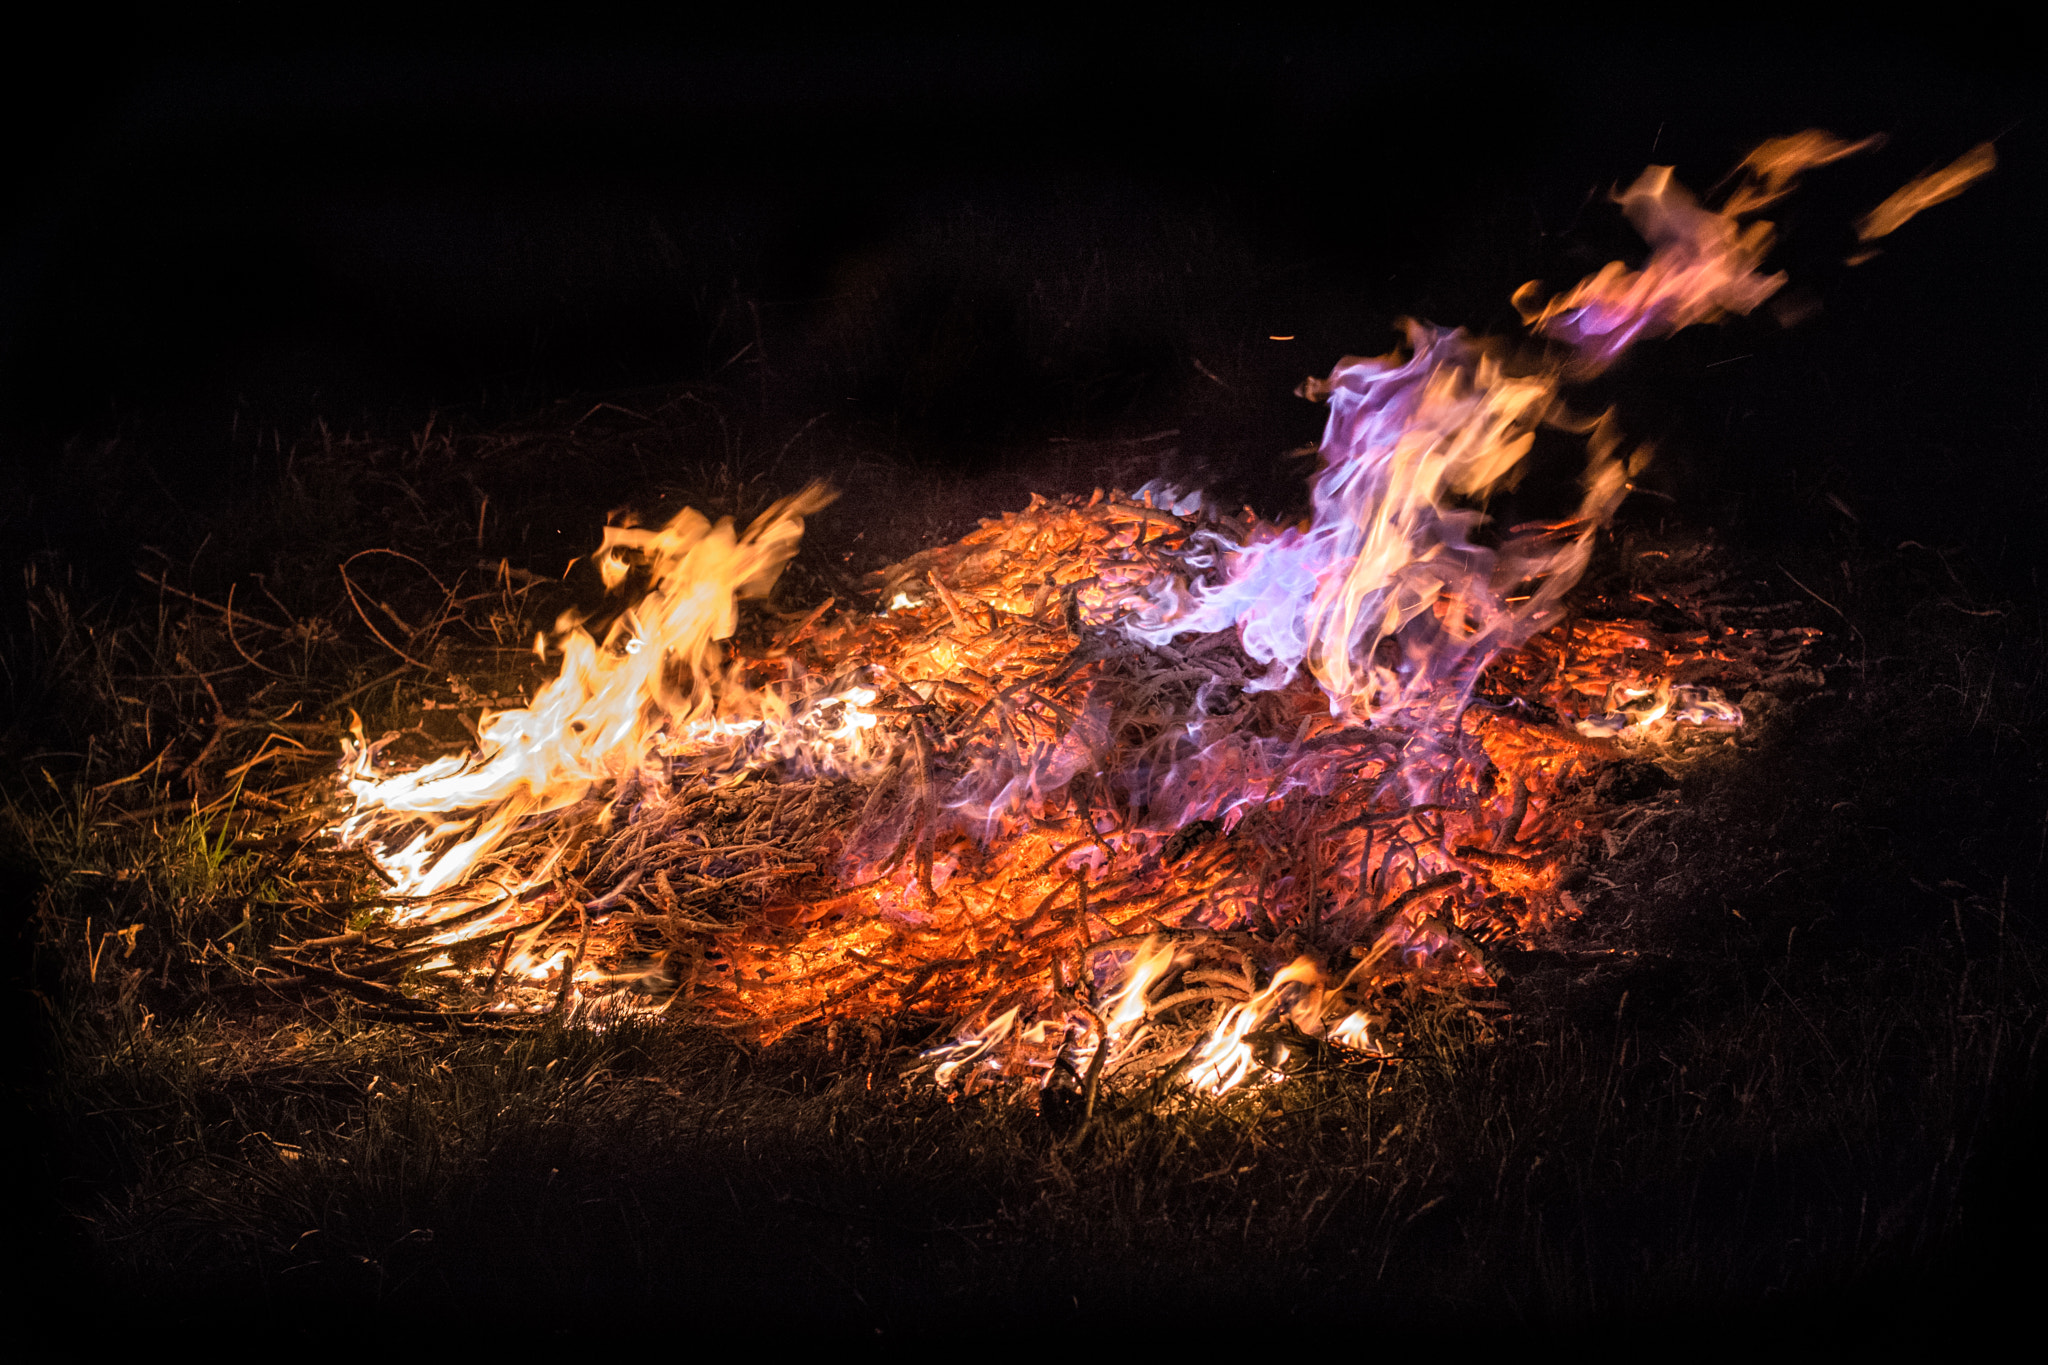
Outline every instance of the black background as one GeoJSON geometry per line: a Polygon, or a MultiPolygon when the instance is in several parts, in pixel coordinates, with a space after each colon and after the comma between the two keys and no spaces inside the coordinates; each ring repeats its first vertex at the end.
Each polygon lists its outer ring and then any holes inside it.
{"type": "Polygon", "coordinates": [[[1656,479],[1695,522],[1768,541],[1846,534],[1942,539],[2017,582],[2030,577],[2041,492],[2039,128],[2017,45],[1992,33],[1787,35],[1747,28],[1598,34],[1528,26],[1481,35],[1359,26],[1218,27],[1131,34],[985,31],[269,43],[176,31],[23,52],[0,308],[0,428],[15,459],[45,462],[68,441],[119,433],[151,450],[173,486],[207,479],[223,434],[251,423],[295,437],[315,422],[397,433],[452,405],[483,423],[572,395],[746,375],[748,402],[781,412],[855,414],[920,460],[966,468],[1003,443],[1187,425],[1208,469],[1268,466],[1288,432],[1316,429],[1287,391],[1341,355],[1387,350],[1399,314],[1506,332],[1509,291],[1531,275],[1562,284],[1637,246],[1604,194],[1654,159],[1703,190],[1761,138],[1810,126],[1889,137],[1882,152],[1823,172],[1778,217],[1794,305],[1647,349],[1593,399],[1620,401],[1633,431],[1660,444],[1656,479]],[[1906,226],[1877,261],[1849,270],[1850,222],[1899,182],[1996,138],[1998,174],[1906,226]],[[1091,279],[1108,293],[1063,295],[1086,339],[1063,343],[1046,284],[1091,279]],[[1190,420],[1196,403],[1253,420],[1190,420]]]}
{"type": "MultiPolygon", "coordinates": [[[[230,448],[267,429],[285,447],[315,425],[398,436],[453,408],[473,428],[558,402],[696,383],[721,403],[802,422],[820,413],[941,476],[1029,450],[1053,437],[1136,435],[1170,427],[1216,477],[1279,497],[1304,467],[1275,457],[1319,425],[1289,390],[1343,355],[1387,350],[1398,315],[1509,332],[1509,292],[1532,275],[1561,285],[1638,248],[1605,194],[1655,160],[1703,190],[1762,138],[1811,127],[1888,136],[1882,151],[1819,173],[1777,213],[1789,306],[1645,347],[1594,391],[1661,451],[1649,479],[1677,516],[1751,550],[1931,543],[1988,598],[2037,592],[2048,410],[2041,387],[2043,138],[2029,58],[2014,36],[1947,16],[1939,33],[1784,34],[1738,18],[1696,30],[1391,30],[1371,24],[1091,30],[666,35],[260,40],[239,32],[88,32],[16,47],[4,94],[10,149],[0,261],[0,440],[23,503],[73,451],[114,438],[150,471],[118,486],[188,498],[253,468],[230,448]],[[1852,221],[1901,183],[1989,138],[2000,150],[1997,174],[1908,224],[1870,264],[1847,268],[1852,221]]],[[[1985,1177],[2021,1229],[2040,1195],[2006,1178],[2031,1169],[2038,1096],[1985,1177]]],[[[0,532],[55,546],[76,510],[49,494],[35,517],[0,511],[0,532]]],[[[1960,754],[1953,791],[1990,769],[1960,754]]]]}

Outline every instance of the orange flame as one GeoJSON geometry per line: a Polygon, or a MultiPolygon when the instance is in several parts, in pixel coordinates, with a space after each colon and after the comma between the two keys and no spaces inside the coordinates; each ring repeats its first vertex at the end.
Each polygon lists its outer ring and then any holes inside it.
{"type": "Polygon", "coordinates": [[[1868,242],[1892,233],[1923,210],[1958,196],[1973,182],[1994,170],[1998,161],[1993,144],[1986,142],[1975,147],[1951,164],[1910,181],[1857,222],[1857,234],[1860,241],[1868,242]]]}
{"type": "MultiPolygon", "coordinates": [[[[1535,357],[1412,321],[1405,353],[1343,361],[1303,392],[1330,405],[1310,523],[1282,528],[1167,487],[1033,505],[891,571],[879,612],[844,613],[808,639],[821,687],[803,682],[790,644],[784,683],[750,687],[727,650],[740,600],[769,592],[825,494],[815,487],[768,510],[743,533],[687,510],[657,531],[609,527],[597,563],[608,589],[647,585],[601,640],[565,619],[560,673],[524,708],[484,716],[475,753],[389,773],[360,733],[343,754],[353,808],[339,827],[435,925],[496,913],[500,974],[572,992],[605,976],[582,955],[592,916],[621,902],[639,869],[598,899],[566,884],[530,927],[517,909],[573,857],[563,811],[612,787],[660,814],[678,787],[672,766],[715,784],[768,763],[869,779],[858,818],[840,820],[826,842],[840,877],[822,893],[758,895],[753,938],[736,923],[690,918],[663,870],[648,873],[660,913],[621,916],[702,936],[687,985],[728,969],[721,1006],[772,1034],[860,998],[872,1012],[937,1004],[967,1023],[927,1055],[942,1085],[1013,1070],[1164,1065],[1211,1094],[1281,1075],[1305,1039],[1373,1052],[1384,1037],[1369,997],[1378,972],[1450,968],[1466,980],[1498,975],[1481,940],[1576,913],[1550,852],[1585,831],[1564,795],[1572,765],[1693,727],[1740,726],[1742,712],[1677,664],[1727,661],[1709,634],[1660,636],[1641,622],[1563,621],[1563,605],[1646,453],[1625,453],[1611,419],[1573,419],[1559,398],[1568,380],[1608,365],[1636,340],[1757,306],[1783,282],[1760,273],[1772,228],[1744,218],[1784,195],[1802,172],[1872,146],[1811,131],[1757,147],[1723,208],[1707,210],[1659,166],[1618,197],[1652,249],[1640,271],[1616,262],[1539,308],[1529,287],[1516,297],[1535,333],[1568,346],[1535,357]],[[1544,426],[1585,437],[1583,493],[1573,516],[1483,539],[1475,500],[1514,479],[1544,426]],[[573,908],[577,951],[544,945],[548,927],[573,908]],[[1247,940],[1288,963],[1257,988],[1247,940]],[[1271,842],[1235,837],[1254,813],[1271,824],[1271,842]],[[1238,955],[1227,973],[1197,960],[1208,951],[1238,955]],[[726,962],[705,972],[701,943],[713,939],[726,962]]],[[[707,869],[708,846],[694,864],[698,890],[825,865],[707,869]]],[[[1912,212],[1960,189],[1955,167],[1924,182],[1912,212]]],[[[698,831],[655,824],[672,841],[698,831]]]]}

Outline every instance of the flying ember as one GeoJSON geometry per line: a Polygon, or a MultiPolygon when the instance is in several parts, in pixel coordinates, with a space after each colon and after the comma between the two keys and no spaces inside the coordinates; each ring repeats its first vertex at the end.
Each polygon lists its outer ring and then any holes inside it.
{"type": "MultiPolygon", "coordinates": [[[[1343,362],[1301,391],[1330,407],[1307,522],[1280,526],[1171,486],[1044,500],[886,570],[871,606],[825,604],[760,644],[739,644],[740,603],[767,595],[829,494],[814,487],[773,506],[743,531],[687,510],[657,530],[607,527],[598,562],[608,589],[638,593],[600,639],[567,618],[540,648],[561,655],[560,673],[523,708],[484,715],[473,752],[397,772],[361,734],[345,750],[343,842],[364,849],[392,886],[394,936],[488,1010],[545,1010],[601,1001],[727,1023],[768,1039],[810,1023],[857,1027],[910,1016],[946,1022],[926,1060],[942,1085],[1010,1078],[1085,1094],[1143,1077],[1217,1093],[1281,1075],[1324,1048],[1370,1054],[1390,1045],[1398,988],[1498,983],[1502,952],[1579,910],[1565,882],[1571,851],[1600,824],[1591,778],[1618,759],[1744,719],[1723,693],[1796,656],[1802,634],[1736,628],[1675,598],[1590,608],[1571,599],[1647,451],[1630,447],[1611,416],[1573,414],[1564,391],[1643,340],[1758,307],[1785,282],[1762,271],[1772,227],[1755,217],[1807,171],[1865,147],[1811,132],[1760,146],[1719,208],[1704,207],[1663,167],[1649,168],[1618,199],[1651,250],[1640,270],[1616,262],[1548,300],[1533,283],[1515,296],[1534,339],[1515,346],[1411,321],[1402,351],[1343,362]],[[1519,478],[1546,429],[1583,446],[1577,508],[1549,522],[1495,527],[1484,499],[1519,478]]],[[[1872,215],[1872,237],[1989,167],[1987,148],[1872,215]]]]}

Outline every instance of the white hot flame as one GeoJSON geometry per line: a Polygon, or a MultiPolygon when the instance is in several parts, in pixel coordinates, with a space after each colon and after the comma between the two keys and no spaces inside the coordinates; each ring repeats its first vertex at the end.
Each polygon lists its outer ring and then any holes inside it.
{"type": "Polygon", "coordinates": [[[379,774],[374,767],[375,747],[357,742],[344,752],[345,777],[355,805],[339,830],[344,842],[368,844],[402,894],[429,895],[458,883],[524,817],[573,805],[600,782],[618,777],[645,758],[656,731],[680,732],[711,715],[726,689],[719,643],[733,634],[739,598],[766,594],[797,547],[805,515],[825,505],[830,496],[815,487],[770,507],[743,534],[687,508],[658,531],[608,527],[599,562],[608,584],[625,578],[624,554],[638,555],[649,574],[650,589],[601,642],[571,622],[563,625],[561,671],[525,708],[485,714],[478,726],[477,751],[438,760],[409,773],[379,774]]]}
{"type": "Polygon", "coordinates": [[[1353,720],[1381,719],[1419,704],[1454,714],[1485,663],[1557,620],[1561,600],[1590,560],[1593,538],[1626,496],[1628,474],[1607,421],[1572,424],[1558,402],[1565,378],[1602,369],[1638,340],[1755,307],[1782,286],[1783,276],[1758,273],[1772,236],[1770,224],[1741,218],[1785,193],[1798,172],[1860,149],[1818,133],[1768,143],[1743,164],[1749,180],[1720,212],[1702,208],[1666,167],[1650,167],[1618,200],[1653,250],[1641,271],[1616,262],[1539,308],[1533,283],[1516,295],[1534,332],[1570,346],[1570,355],[1517,370],[1495,346],[1415,321],[1407,323],[1409,351],[1373,359],[1349,358],[1303,391],[1330,404],[1309,526],[1256,532],[1246,544],[1219,546],[1221,574],[1214,582],[1157,584],[1125,628],[1148,643],[1236,626],[1248,654],[1269,667],[1264,686],[1280,687],[1305,666],[1328,695],[1333,715],[1353,720]],[[1516,528],[1496,547],[1474,539],[1487,517],[1467,505],[1514,476],[1543,425],[1580,429],[1590,437],[1578,512],[1561,522],[1516,528]]]}

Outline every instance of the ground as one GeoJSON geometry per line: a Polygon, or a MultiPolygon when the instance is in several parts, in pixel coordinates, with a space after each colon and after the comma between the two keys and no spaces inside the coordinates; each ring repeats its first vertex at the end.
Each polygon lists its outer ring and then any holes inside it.
{"type": "MultiPolygon", "coordinates": [[[[1616,798],[1650,810],[1620,849],[1582,849],[1581,920],[1508,964],[1513,977],[1478,1015],[1418,1003],[1400,1062],[1324,1064],[1283,1086],[1221,1101],[1122,1095],[1079,1147],[1025,1095],[950,1096],[904,1072],[921,1034],[802,1031],[765,1050],[720,1031],[667,1024],[452,1031],[377,1021],[343,998],[284,1002],[240,989],[228,962],[296,932],[281,907],[364,876],[282,812],[327,778],[346,705],[409,724],[445,682],[422,669],[391,673],[363,618],[318,615],[291,597],[293,561],[336,562],[289,532],[295,495],[354,510],[323,533],[362,546],[399,543],[448,574],[476,562],[471,507],[443,496],[497,457],[524,479],[521,446],[602,436],[490,432],[301,455],[222,514],[238,569],[267,553],[273,601],[302,625],[301,670],[258,673],[189,593],[220,600],[203,574],[87,604],[70,588],[39,582],[18,669],[41,668],[37,730],[17,729],[6,865],[30,910],[15,999],[40,1047],[24,1080],[63,1277],[174,1319],[234,1305],[279,1314],[436,1316],[455,1304],[497,1321],[544,1300],[550,1325],[756,1312],[828,1329],[909,1334],[977,1320],[1191,1322],[1226,1305],[1334,1322],[1556,1324],[1806,1310],[1912,1282],[1920,1308],[2006,1293],[1999,1242],[2041,1205],[2030,1151],[2042,1024],[2040,631],[2027,603],[1972,594],[1931,549],[1765,564],[1714,551],[1757,596],[1794,599],[1823,637],[1809,683],[1751,698],[1751,723],[1732,744],[1614,776],[1616,798]],[[306,746],[238,775],[268,733],[306,746]],[[221,717],[303,718],[242,733],[221,717]]],[[[968,491],[910,467],[861,472],[853,469],[836,536],[827,513],[788,590],[799,595],[952,530],[1032,475],[1021,462],[968,491]]],[[[685,498],[746,509],[806,469],[754,473],[728,462],[685,498]]],[[[1660,533],[1627,521],[1602,547],[1609,568],[1660,533]]],[[[488,621],[446,655],[478,671],[491,667],[488,621]]],[[[1103,442],[1083,470],[1146,456],[1143,442],[1103,442]]],[[[380,588],[401,618],[419,584],[380,588]]],[[[541,588],[505,610],[553,611],[541,588]]]]}
{"type": "MultiPolygon", "coordinates": [[[[414,1334],[688,1339],[703,1324],[893,1339],[1001,1325],[1055,1349],[1117,1331],[1164,1340],[1240,1325],[1384,1338],[1545,1329],[1657,1344],[1822,1328],[1830,1345],[1994,1325],[2029,1304],[2042,1214],[2044,742],[2037,206],[2031,82],[1941,44],[1775,52],[1572,38],[1546,21],[1539,48],[1504,36],[1484,54],[1424,36],[1205,37],[1124,63],[997,45],[740,54],[166,60],[65,133],[27,173],[0,348],[0,437],[17,472],[0,512],[4,571],[24,586],[0,602],[0,899],[8,912],[13,1121],[29,1142],[23,1301],[99,1333],[234,1329],[276,1346],[414,1334]],[[320,834],[350,713],[426,753],[463,744],[476,702],[534,682],[533,633],[599,596],[589,556],[608,517],[751,513],[819,476],[838,487],[769,609],[858,597],[866,574],[1044,494],[1173,478],[1284,520],[1301,514],[1322,412],[1291,392],[1343,356],[1387,350],[1404,312],[1503,334],[1523,279],[1569,280],[1639,249],[1604,196],[1654,156],[1703,187],[1763,137],[1819,125],[1893,141],[1785,206],[1774,263],[1793,281],[1768,310],[1670,338],[1573,397],[1658,448],[1592,570],[1618,576],[1647,548],[1699,545],[1743,601],[1819,631],[1805,678],[1757,695],[1732,743],[1613,772],[1608,798],[1637,808],[1626,843],[1586,842],[1572,882],[1584,916],[1520,955],[1476,1010],[1418,996],[1397,1060],[1323,1059],[1287,1084],[1222,1100],[1117,1093],[1081,1142],[1024,1095],[949,1095],[905,1071],[936,1021],[795,1033],[771,1046],[696,1024],[435,1028],[348,997],[250,992],[241,964],[361,913],[371,874],[320,834]],[[1848,267],[1849,223],[1900,182],[1993,138],[2001,171],[1848,267]]],[[[1517,491],[1534,516],[1571,474],[1517,491]]]]}

